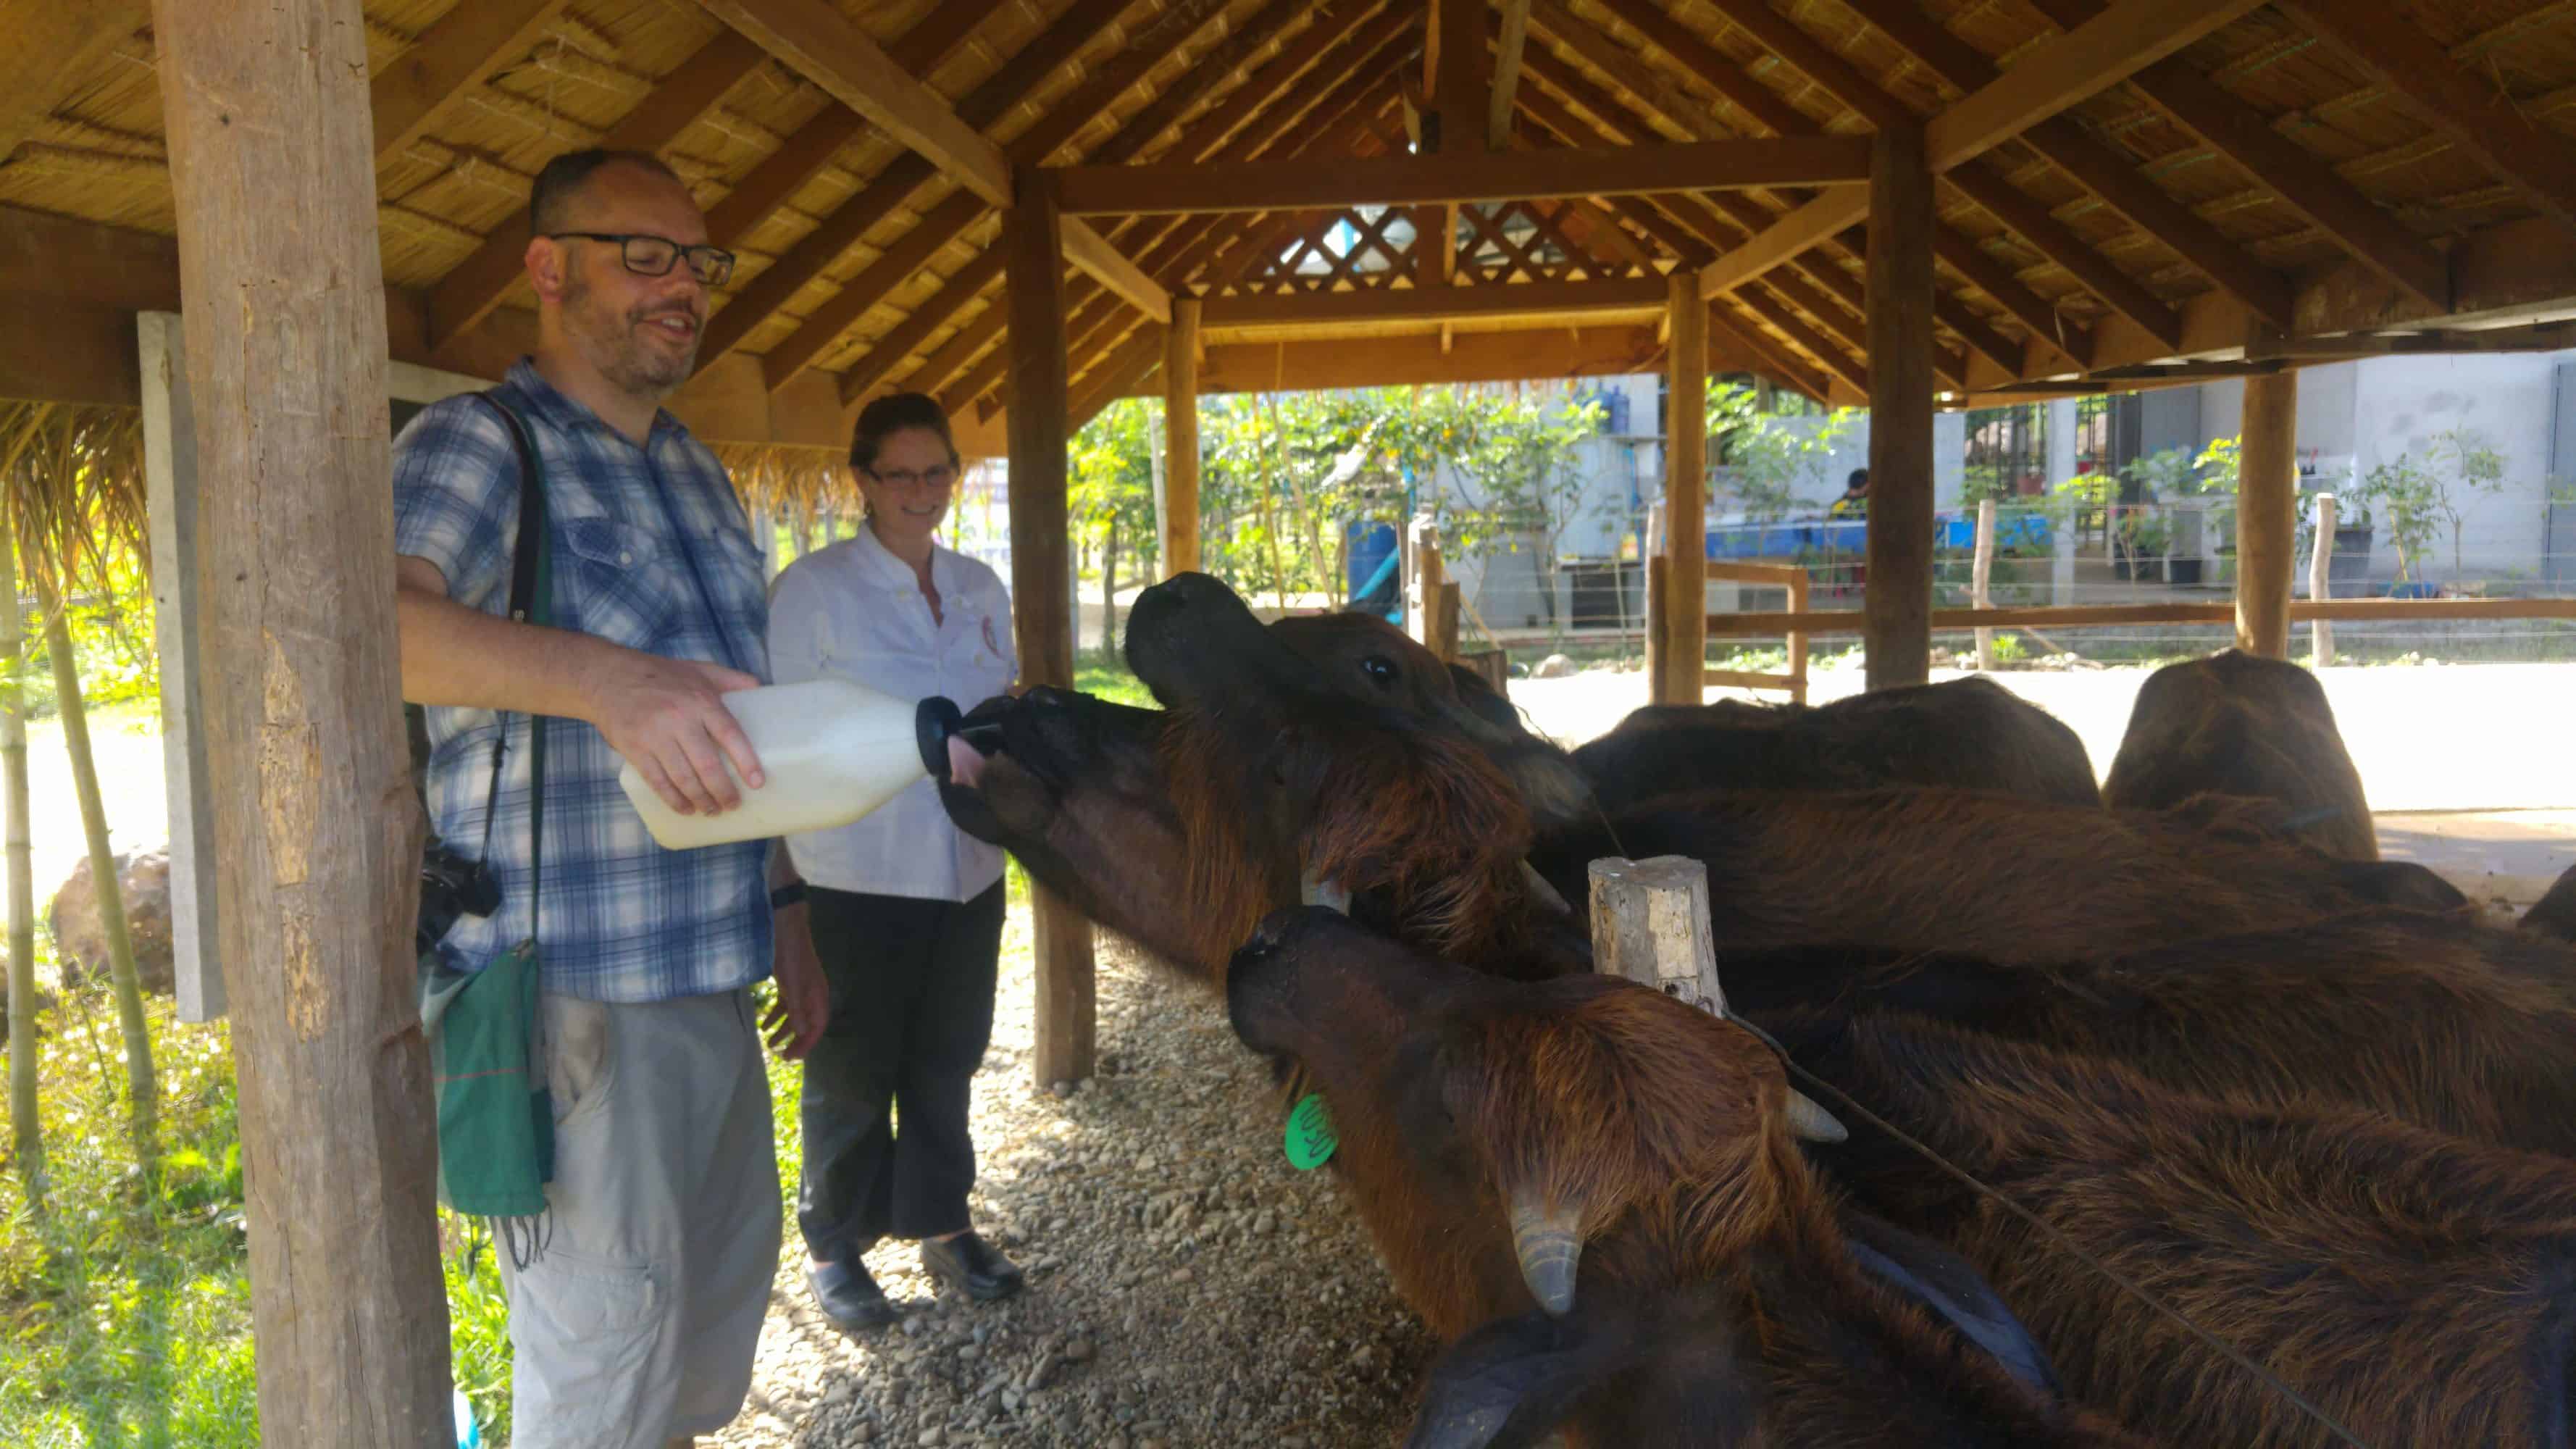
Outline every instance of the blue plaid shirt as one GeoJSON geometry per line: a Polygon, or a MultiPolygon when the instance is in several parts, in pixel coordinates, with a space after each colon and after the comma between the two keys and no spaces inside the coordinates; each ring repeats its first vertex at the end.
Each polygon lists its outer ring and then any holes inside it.
{"type": "MultiPolygon", "coordinates": [[[[554,624],[658,655],[725,664],[765,678],[766,597],[760,555],[722,465],[665,411],[641,448],[543,379],[524,358],[496,391],[527,423],[546,472],[554,624]]],[[[772,966],[772,917],[766,891],[766,841],[673,852],[656,845],[616,779],[623,762],[593,726],[558,718],[549,722],[539,943],[545,989],[609,1003],[649,1002],[724,991],[758,981],[772,966]]],[[[495,615],[506,614],[518,517],[519,461],[505,424],[487,403],[467,395],[431,405],[393,443],[396,551],[437,565],[456,601],[495,615]]],[[[438,947],[454,969],[478,971],[530,932],[530,830],[526,715],[512,715],[489,857],[504,901],[492,918],[461,917],[438,947]]],[[[482,849],[496,715],[488,710],[430,707],[427,800],[439,836],[470,857],[482,849]]]]}

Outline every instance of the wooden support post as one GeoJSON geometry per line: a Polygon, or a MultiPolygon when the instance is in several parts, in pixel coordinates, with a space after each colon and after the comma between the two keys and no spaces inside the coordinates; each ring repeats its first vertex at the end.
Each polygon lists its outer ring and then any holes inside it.
{"type": "Polygon", "coordinates": [[[1869,201],[1867,261],[1871,389],[1865,650],[1866,686],[1872,690],[1926,682],[1929,670],[1933,522],[1934,320],[1934,190],[1921,126],[1882,127],[1875,135],[1869,201]]]}
{"type": "Polygon", "coordinates": [[[1661,670],[1649,683],[1653,703],[1702,704],[1706,663],[1706,457],[1707,307],[1700,297],[1695,279],[1685,267],[1668,277],[1668,383],[1664,533],[1668,568],[1664,650],[1661,670]]]}
{"type": "Polygon", "coordinates": [[[1644,614],[1644,667],[1651,702],[1662,702],[1661,693],[1671,636],[1669,613],[1671,605],[1669,559],[1659,553],[1646,558],[1644,614]]]}
{"type": "Polygon", "coordinates": [[[1202,303],[1196,296],[1175,295],[1171,323],[1166,333],[1163,372],[1165,387],[1164,516],[1161,547],[1164,576],[1200,568],[1199,507],[1200,459],[1198,413],[1199,338],[1202,303]]]}
{"type": "Polygon", "coordinates": [[[1702,861],[1678,856],[1663,856],[1637,860],[1615,857],[1593,860],[1587,869],[1596,971],[1640,982],[1722,1017],[1727,1010],[1716,968],[1706,866],[1702,861]]]}
{"type": "MultiPolygon", "coordinates": [[[[1063,299],[1060,221],[1048,171],[1022,167],[1016,175],[1017,203],[1003,218],[1011,401],[1006,425],[1010,480],[1008,507],[1012,542],[1013,594],[1023,683],[1069,688],[1074,684],[1068,510],[1067,418],[1070,402],[1063,299]]],[[[1040,1085],[1081,1079],[1093,1069],[1096,1001],[1091,929],[1088,921],[1043,887],[1032,885],[1032,910],[1037,1001],[1032,1075],[1040,1085]]]]}
{"type": "MultiPolygon", "coordinates": [[[[1808,693],[1808,641],[1804,632],[1793,630],[1786,635],[1789,702],[1799,705],[1807,704],[1808,693]]],[[[1787,602],[1791,614],[1805,614],[1809,609],[1810,581],[1805,565],[1795,565],[1789,581],[1787,602]]]]}
{"type": "Polygon", "coordinates": [[[1437,653],[1438,630],[1435,617],[1439,609],[1440,586],[1447,581],[1436,522],[1427,515],[1413,519],[1408,528],[1411,581],[1407,593],[1407,629],[1413,639],[1437,653]]]}
{"type": "Polygon", "coordinates": [[[2295,546],[2297,373],[2289,370],[2247,378],[2245,385],[2239,499],[2238,570],[2236,593],[2237,648],[2271,658],[2286,658],[2295,546]]]}
{"type": "MultiPolygon", "coordinates": [[[[2314,541],[2310,571],[2310,595],[2312,600],[2323,601],[2331,597],[2330,570],[2338,506],[2335,494],[2323,493],[2316,496],[2314,504],[2314,541]]],[[[2334,651],[2331,621],[2319,617],[2312,622],[2312,667],[2321,668],[2333,663],[2334,651]]]]}
{"type": "MultiPolygon", "coordinates": [[[[1996,502],[1990,498],[1979,501],[1972,571],[1972,607],[1991,608],[1990,581],[1995,541],[1996,502]]],[[[1981,674],[1990,674],[1995,667],[1994,632],[1991,628],[1979,628],[1975,635],[1978,667],[1981,674]]]]}
{"type": "Polygon", "coordinates": [[[196,448],[181,317],[148,311],[137,318],[141,370],[148,533],[150,541],[168,826],[169,880],[177,1012],[183,1021],[206,1023],[224,1016],[225,995],[216,919],[216,847],[206,752],[201,677],[199,578],[194,564],[198,533],[196,448]]]}
{"type": "Polygon", "coordinates": [[[446,1311],[435,1229],[435,1107],[417,1011],[414,917],[424,823],[408,786],[393,596],[383,573],[392,538],[384,292],[380,272],[364,17],[358,0],[156,0],[152,14],[174,189],[195,442],[202,456],[195,545],[209,812],[224,825],[217,913],[224,961],[260,963],[227,980],[239,1088],[260,1431],[268,1446],[351,1445],[447,1449],[454,1445],[446,1311]]]}

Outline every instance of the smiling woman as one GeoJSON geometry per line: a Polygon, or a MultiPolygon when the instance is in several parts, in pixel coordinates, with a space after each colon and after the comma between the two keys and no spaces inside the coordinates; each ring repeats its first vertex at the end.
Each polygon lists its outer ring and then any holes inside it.
{"type": "MultiPolygon", "coordinates": [[[[973,1233],[966,1204],[976,1165],[968,1131],[969,1083],[989,1041],[1005,901],[1001,850],[960,833],[944,813],[934,782],[925,779],[866,819],[832,830],[788,837],[789,850],[810,891],[814,941],[830,986],[831,1021],[807,1065],[802,1093],[803,1179],[797,1210],[810,1257],[808,1283],[826,1313],[848,1328],[882,1327],[895,1315],[861,1258],[883,1237],[918,1239],[924,1268],[980,1300],[1015,1292],[1021,1274],[973,1233]]],[[[770,653],[776,683],[830,676],[908,699],[937,695],[969,703],[1008,692],[1017,673],[1008,595],[989,567],[934,542],[952,499],[960,462],[944,412],[924,394],[897,394],[869,404],[857,420],[849,464],[866,504],[866,526],[854,537],[799,560],[779,577],[771,606],[770,653]]]]}

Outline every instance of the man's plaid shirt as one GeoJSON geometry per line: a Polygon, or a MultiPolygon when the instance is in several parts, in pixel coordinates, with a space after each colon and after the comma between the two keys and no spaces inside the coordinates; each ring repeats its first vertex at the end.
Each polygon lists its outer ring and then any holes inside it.
{"type": "MultiPolygon", "coordinates": [[[[546,471],[554,624],[659,655],[729,665],[765,678],[766,594],[760,555],[722,465],[668,413],[659,413],[641,449],[520,360],[497,392],[527,423],[546,471]]],[[[622,761],[590,724],[556,718],[549,723],[539,947],[546,990],[622,1004],[728,991],[765,977],[772,963],[772,923],[765,878],[766,841],[675,852],[657,846],[616,780],[622,761]]],[[[505,615],[518,517],[519,459],[504,423],[488,404],[468,395],[432,404],[406,427],[393,445],[396,551],[437,565],[458,603],[505,615]]],[[[527,716],[512,714],[490,857],[504,905],[490,918],[461,917],[438,948],[453,968],[478,971],[530,931],[527,716]]],[[[428,708],[427,797],[435,830],[468,856],[482,848],[496,714],[480,709],[428,708]]]]}

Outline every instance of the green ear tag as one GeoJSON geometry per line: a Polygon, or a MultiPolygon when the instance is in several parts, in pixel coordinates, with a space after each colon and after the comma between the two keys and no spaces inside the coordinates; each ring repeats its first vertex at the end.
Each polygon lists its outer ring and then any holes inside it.
{"type": "Polygon", "coordinates": [[[1338,1144],[1327,1107],[1319,1094],[1310,1093],[1297,1103],[1287,1118],[1284,1136],[1285,1153],[1291,1165],[1300,1172],[1318,1167],[1332,1156],[1338,1144]]]}

